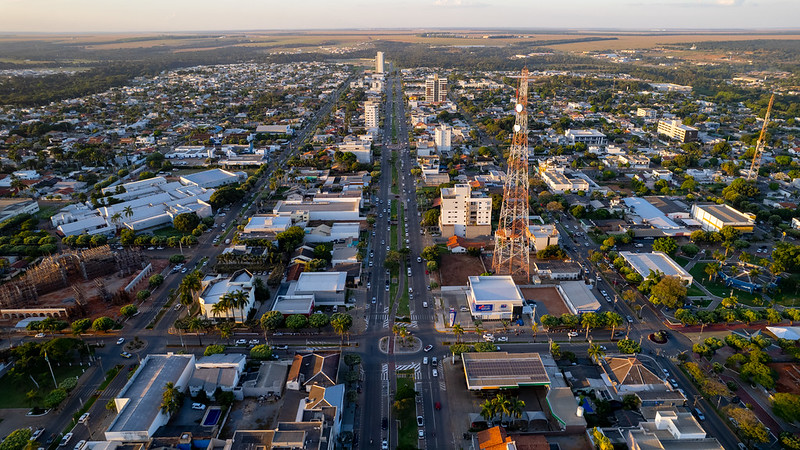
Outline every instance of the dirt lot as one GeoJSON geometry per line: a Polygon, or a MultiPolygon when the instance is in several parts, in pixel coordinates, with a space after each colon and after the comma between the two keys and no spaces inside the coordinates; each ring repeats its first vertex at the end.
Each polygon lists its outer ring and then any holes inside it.
{"type": "Polygon", "coordinates": [[[793,363],[770,363],[769,366],[779,374],[779,378],[776,384],[776,390],[779,392],[784,392],[796,394],[800,394],[800,365],[793,363]]]}
{"type": "Polygon", "coordinates": [[[442,286],[467,286],[468,277],[478,275],[485,272],[484,267],[480,259],[475,257],[464,254],[456,254],[446,253],[441,256],[441,265],[440,270],[442,286]]]}
{"type": "Polygon", "coordinates": [[[528,288],[522,288],[521,291],[525,299],[535,300],[539,308],[543,307],[544,310],[537,310],[537,318],[544,314],[555,315],[559,315],[570,312],[556,288],[552,286],[544,286],[546,287],[528,288]]]}

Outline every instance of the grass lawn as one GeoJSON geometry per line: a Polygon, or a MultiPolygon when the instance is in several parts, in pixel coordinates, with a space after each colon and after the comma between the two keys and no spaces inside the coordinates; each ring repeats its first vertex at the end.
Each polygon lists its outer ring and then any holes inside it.
{"type": "Polygon", "coordinates": [[[36,219],[43,220],[48,219],[55,214],[58,210],[59,209],[53,206],[48,206],[50,207],[41,208],[35,215],[36,219]]]}
{"type": "MultiPolygon", "coordinates": [[[[0,378],[0,409],[15,408],[24,408],[32,406],[26,401],[26,393],[32,390],[38,391],[40,395],[39,406],[41,406],[42,399],[54,388],[51,374],[45,368],[45,372],[40,374],[36,378],[40,387],[37,389],[32,380],[28,377],[23,377],[19,379],[13,378],[8,374],[0,378]]],[[[57,380],[60,384],[64,379],[72,377],[80,376],[84,367],[77,365],[70,366],[52,367],[57,380]]]]}
{"type": "MultiPolygon", "coordinates": [[[[396,316],[402,316],[406,317],[410,316],[409,299],[407,288],[402,295],[399,302],[396,316]]],[[[407,287],[409,284],[408,276],[404,275],[406,282],[407,287]]]]}
{"type": "Polygon", "coordinates": [[[398,172],[396,166],[397,165],[392,164],[392,183],[391,190],[392,194],[397,195],[399,194],[398,177],[398,172]]]}
{"type": "Polygon", "coordinates": [[[718,281],[709,281],[708,276],[704,270],[708,263],[698,263],[689,272],[694,276],[694,283],[698,283],[698,280],[702,280],[702,285],[710,292],[714,295],[725,298],[731,295],[731,291],[737,297],[740,303],[751,306],[762,306],[760,305],[756,305],[755,300],[762,297],[759,293],[752,294],[748,292],[736,289],[726,286],[718,281]]]}
{"type": "MultiPolygon", "coordinates": [[[[398,433],[398,439],[397,448],[417,448],[418,442],[418,428],[416,422],[414,398],[412,398],[409,403],[409,406],[400,410],[395,410],[396,414],[395,419],[400,422],[398,433]]],[[[411,378],[403,378],[399,377],[397,380],[397,390],[399,391],[402,386],[407,386],[412,390],[414,387],[414,380],[411,378]]]]}
{"type": "Polygon", "coordinates": [[[169,227],[161,228],[153,231],[153,235],[167,238],[172,237],[182,237],[192,233],[184,233],[179,231],[170,225],[169,227]]]}
{"type": "Polygon", "coordinates": [[[398,242],[397,225],[392,225],[391,228],[390,244],[392,250],[397,250],[398,248],[398,242]]]}
{"type": "Polygon", "coordinates": [[[685,267],[691,260],[681,256],[677,256],[673,258],[680,266],[685,267]]]}
{"type": "Polygon", "coordinates": [[[706,295],[704,291],[703,291],[699,288],[695,286],[696,281],[694,281],[693,285],[688,288],[687,291],[687,296],[702,296],[706,295]]]}

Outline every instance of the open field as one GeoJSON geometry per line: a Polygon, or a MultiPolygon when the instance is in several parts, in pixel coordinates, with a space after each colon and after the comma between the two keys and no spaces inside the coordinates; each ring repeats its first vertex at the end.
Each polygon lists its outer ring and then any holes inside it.
{"type": "Polygon", "coordinates": [[[468,283],[468,277],[479,275],[484,272],[484,268],[479,258],[463,254],[442,253],[440,271],[443,286],[466,286],[468,283]]]}
{"type": "Polygon", "coordinates": [[[525,288],[520,289],[523,295],[526,300],[535,300],[539,306],[544,307],[537,310],[537,317],[546,314],[557,316],[570,312],[561,296],[554,286],[547,286],[547,287],[525,288]]]}

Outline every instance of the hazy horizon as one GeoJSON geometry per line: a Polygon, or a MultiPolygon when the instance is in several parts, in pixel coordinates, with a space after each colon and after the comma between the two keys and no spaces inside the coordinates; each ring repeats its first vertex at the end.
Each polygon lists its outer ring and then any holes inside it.
{"type": "Polygon", "coordinates": [[[377,0],[368,3],[363,0],[310,0],[294,3],[271,0],[231,0],[224,4],[207,0],[169,0],[165,1],[143,0],[132,2],[89,0],[0,0],[1,33],[71,33],[243,31],[384,30],[409,30],[428,29],[611,30],[647,32],[736,30],[741,31],[782,31],[799,29],[800,1],[782,0],[609,0],[564,0],[560,2],[543,2],[519,0],[413,0],[399,1],[377,0]]]}

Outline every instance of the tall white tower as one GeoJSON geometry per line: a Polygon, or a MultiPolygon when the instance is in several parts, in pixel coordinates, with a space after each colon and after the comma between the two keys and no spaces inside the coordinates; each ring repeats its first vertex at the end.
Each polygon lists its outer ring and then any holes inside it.
{"type": "Polygon", "coordinates": [[[384,73],[384,53],[380,51],[378,51],[376,57],[376,73],[384,73]]]}

